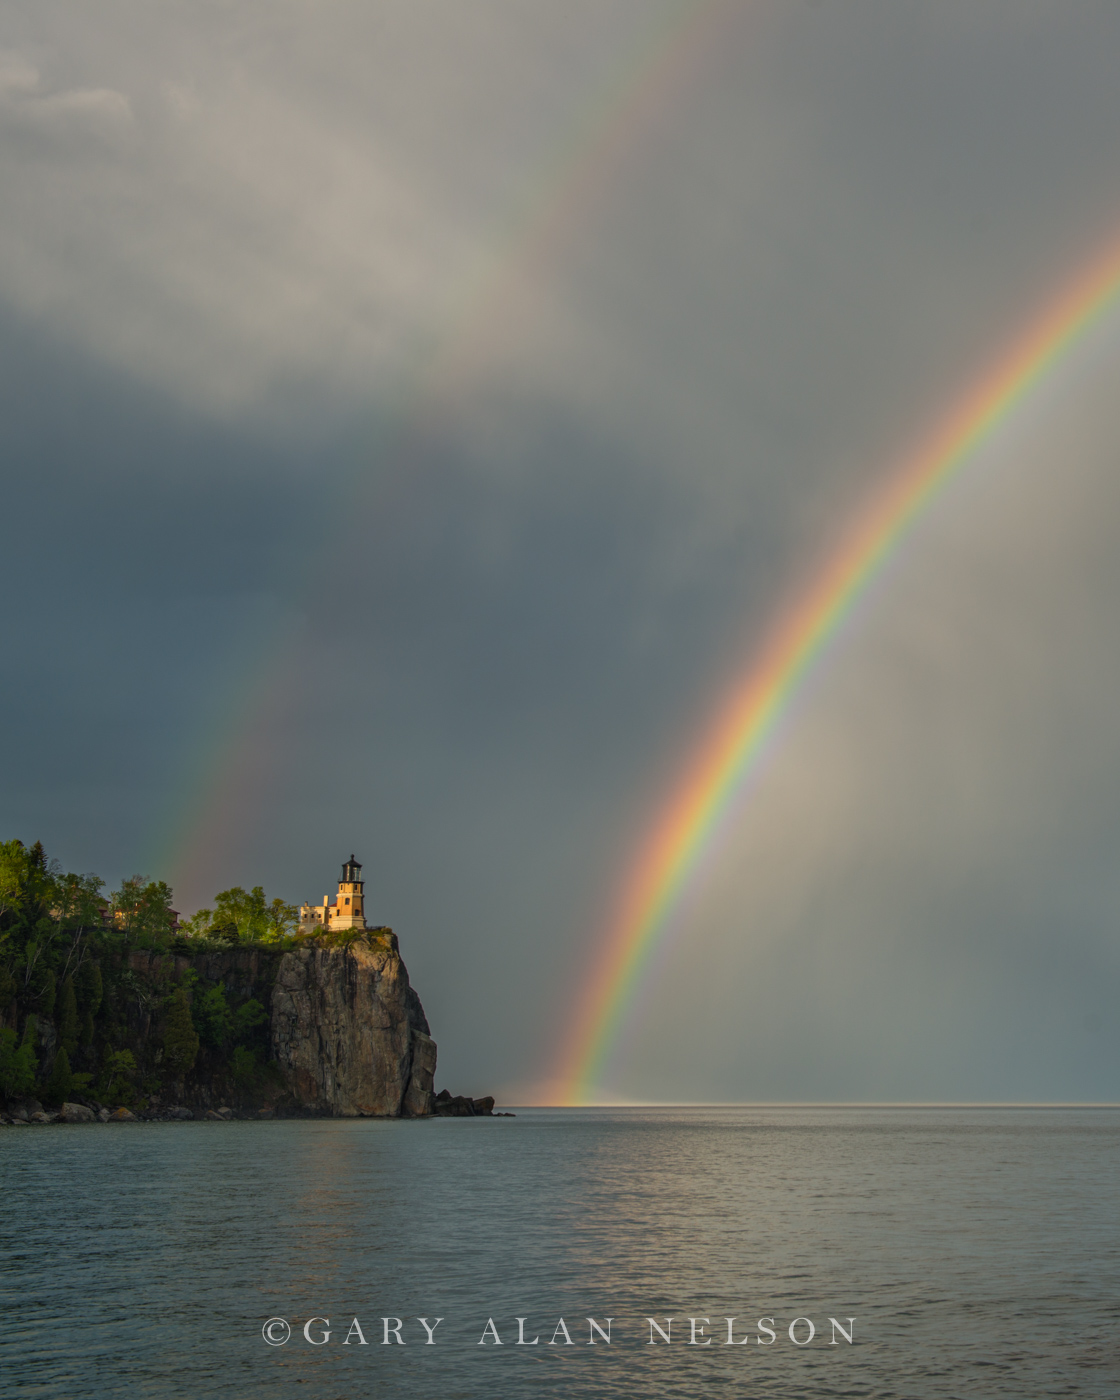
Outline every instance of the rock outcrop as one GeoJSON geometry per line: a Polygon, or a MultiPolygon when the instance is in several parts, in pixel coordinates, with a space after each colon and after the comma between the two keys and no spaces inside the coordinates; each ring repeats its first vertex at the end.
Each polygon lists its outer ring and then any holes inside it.
{"type": "Polygon", "coordinates": [[[271,1042],[273,1055],[296,1100],[312,1111],[333,1116],[429,1116],[432,1111],[436,1048],[419,1000],[409,983],[395,936],[390,930],[370,931],[342,947],[309,943],[282,955],[271,997],[271,1042]]]}
{"type": "Polygon", "coordinates": [[[432,1110],[435,1116],[450,1117],[494,1116],[495,1099],[490,1095],[476,1100],[465,1096],[452,1096],[448,1090],[442,1090],[435,1098],[432,1110]]]}

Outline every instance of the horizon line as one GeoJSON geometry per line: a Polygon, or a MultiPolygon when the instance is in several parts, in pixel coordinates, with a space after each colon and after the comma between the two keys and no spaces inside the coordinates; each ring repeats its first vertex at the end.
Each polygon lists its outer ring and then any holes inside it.
{"type": "Polygon", "coordinates": [[[643,1109],[680,1108],[785,1108],[794,1109],[817,1108],[1013,1108],[1120,1109],[1120,1101],[1088,1100],[839,1100],[686,1101],[671,1100],[667,1101],[631,1101],[603,1104],[527,1104],[511,1101],[506,1106],[510,1108],[533,1109],[560,1109],[573,1112],[608,1111],[625,1108],[643,1109]]]}

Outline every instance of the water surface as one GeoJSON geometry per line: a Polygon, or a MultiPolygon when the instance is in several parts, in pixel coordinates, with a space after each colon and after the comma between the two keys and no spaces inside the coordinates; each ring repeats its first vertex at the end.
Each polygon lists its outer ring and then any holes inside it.
{"type": "Polygon", "coordinates": [[[1120,1112],[1076,1109],[707,1109],[522,1111],[516,1119],[83,1125],[0,1129],[0,1364],[6,1396],[254,1397],[347,1400],[357,1397],[605,1397],[784,1396],[1015,1397],[1120,1395],[1120,1112]],[[268,1347],[260,1333],[267,1318],[283,1318],[293,1329],[286,1346],[268,1347]],[[311,1316],[330,1320],[330,1341],[314,1347],[301,1330],[311,1316]],[[809,1346],[793,1345],[787,1327],[801,1317],[819,1329],[809,1346]],[[402,1320],[403,1345],[383,1343],[385,1317],[402,1320]],[[673,1338],[649,1346],[651,1315],[673,1338]],[[612,1335],[589,1346],[589,1316],[612,1335]],[[830,1317],[855,1331],[851,1346],[830,1327],[830,1317]],[[706,1332],[689,1346],[690,1317],[706,1332]],[[435,1328],[428,1346],[420,1316],[435,1328]]]}

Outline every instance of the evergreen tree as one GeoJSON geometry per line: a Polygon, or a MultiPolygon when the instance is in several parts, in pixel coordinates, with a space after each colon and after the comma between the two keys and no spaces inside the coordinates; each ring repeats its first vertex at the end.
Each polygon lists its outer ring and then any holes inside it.
{"type": "Polygon", "coordinates": [[[67,975],[63,982],[59,999],[59,1028],[61,1044],[68,1056],[76,1051],[78,1044],[80,1024],[73,975],[67,975]]]}
{"type": "Polygon", "coordinates": [[[44,1090],[44,1096],[48,1103],[59,1104],[65,1101],[71,1091],[73,1079],[66,1049],[63,1047],[57,1052],[52,1069],[44,1090]]]}
{"type": "Polygon", "coordinates": [[[34,1085],[36,1062],[34,1046],[28,1043],[18,1046],[16,1032],[6,1028],[0,1028],[0,1095],[11,1097],[29,1092],[34,1085]]]}
{"type": "Polygon", "coordinates": [[[95,960],[84,962],[78,972],[75,985],[81,1007],[94,1017],[101,1004],[103,993],[103,982],[99,963],[95,960]]]}
{"type": "Polygon", "coordinates": [[[233,1016],[222,987],[218,986],[209,989],[196,996],[192,1010],[192,1018],[203,1041],[219,1049],[224,1048],[233,1028],[233,1016]]]}
{"type": "Polygon", "coordinates": [[[131,1051],[123,1050],[110,1054],[103,1068],[102,1077],[98,1090],[100,1097],[112,1101],[126,1101],[132,1098],[132,1090],[128,1082],[137,1070],[136,1060],[131,1051]]]}
{"type": "Polygon", "coordinates": [[[199,1037],[193,1023],[190,1004],[185,987],[180,987],[173,993],[168,1003],[163,1035],[163,1044],[166,1061],[173,1074],[180,1078],[193,1067],[199,1048],[199,1037]]]}
{"type": "Polygon", "coordinates": [[[100,965],[95,959],[81,964],[75,979],[75,988],[79,1004],[83,1012],[80,1036],[80,1043],[84,1048],[92,1045],[95,1033],[94,1018],[101,1005],[103,996],[103,985],[100,965]]]}
{"type": "Polygon", "coordinates": [[[15,996],[16,992],[16,981],[7,968],[0,966],[0,1016],[2,1016],[15,996]]]}

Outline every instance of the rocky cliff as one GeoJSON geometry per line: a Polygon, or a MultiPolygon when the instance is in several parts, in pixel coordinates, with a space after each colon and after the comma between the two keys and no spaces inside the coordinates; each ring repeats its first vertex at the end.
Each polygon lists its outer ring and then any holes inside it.
{"type": "Polygon", "coordinates": [[[271,1000],[271,1043],[274,1059],[299,1104],[333,1116],[426,1116],[432,1112],[436,1049],[419,998],[410,985],[394,934],[388,930],[360,938],[343,948],[309,944],[285,953],[278,964],[271,1000]]]}
{"type": "MultiPolygon", "coordinates": [[[[90,1093],[139,1108],[152,1104],[185,1104],[203,1112],[229,1105],[242,1111],[344,1116],[424,1117],[433,1113],[436,1049],[420,1000],[411,986],[394,932],[377,928],[343,941],[309,940],[285,949],[253,944],[190,953],[184,943],[173,953],[135,949],[115,959],[101,958],[105,992],[92,1043],[76,1052],[72,1068],[91,1071],[90,1093]],[[197,1057],[184,1075],[170,1069],[166,1048],[167,1017],[176,989],[186,988],[198,1037],[197,1057]],[[136,1063],[109,1087],[104,1082],[114,1053],[128,1051],[136,1063]]],[[[56,1050],[57,1028],[41,1017],[37,1029],[41,1078],[45,1081],[56,1050]]]]}

